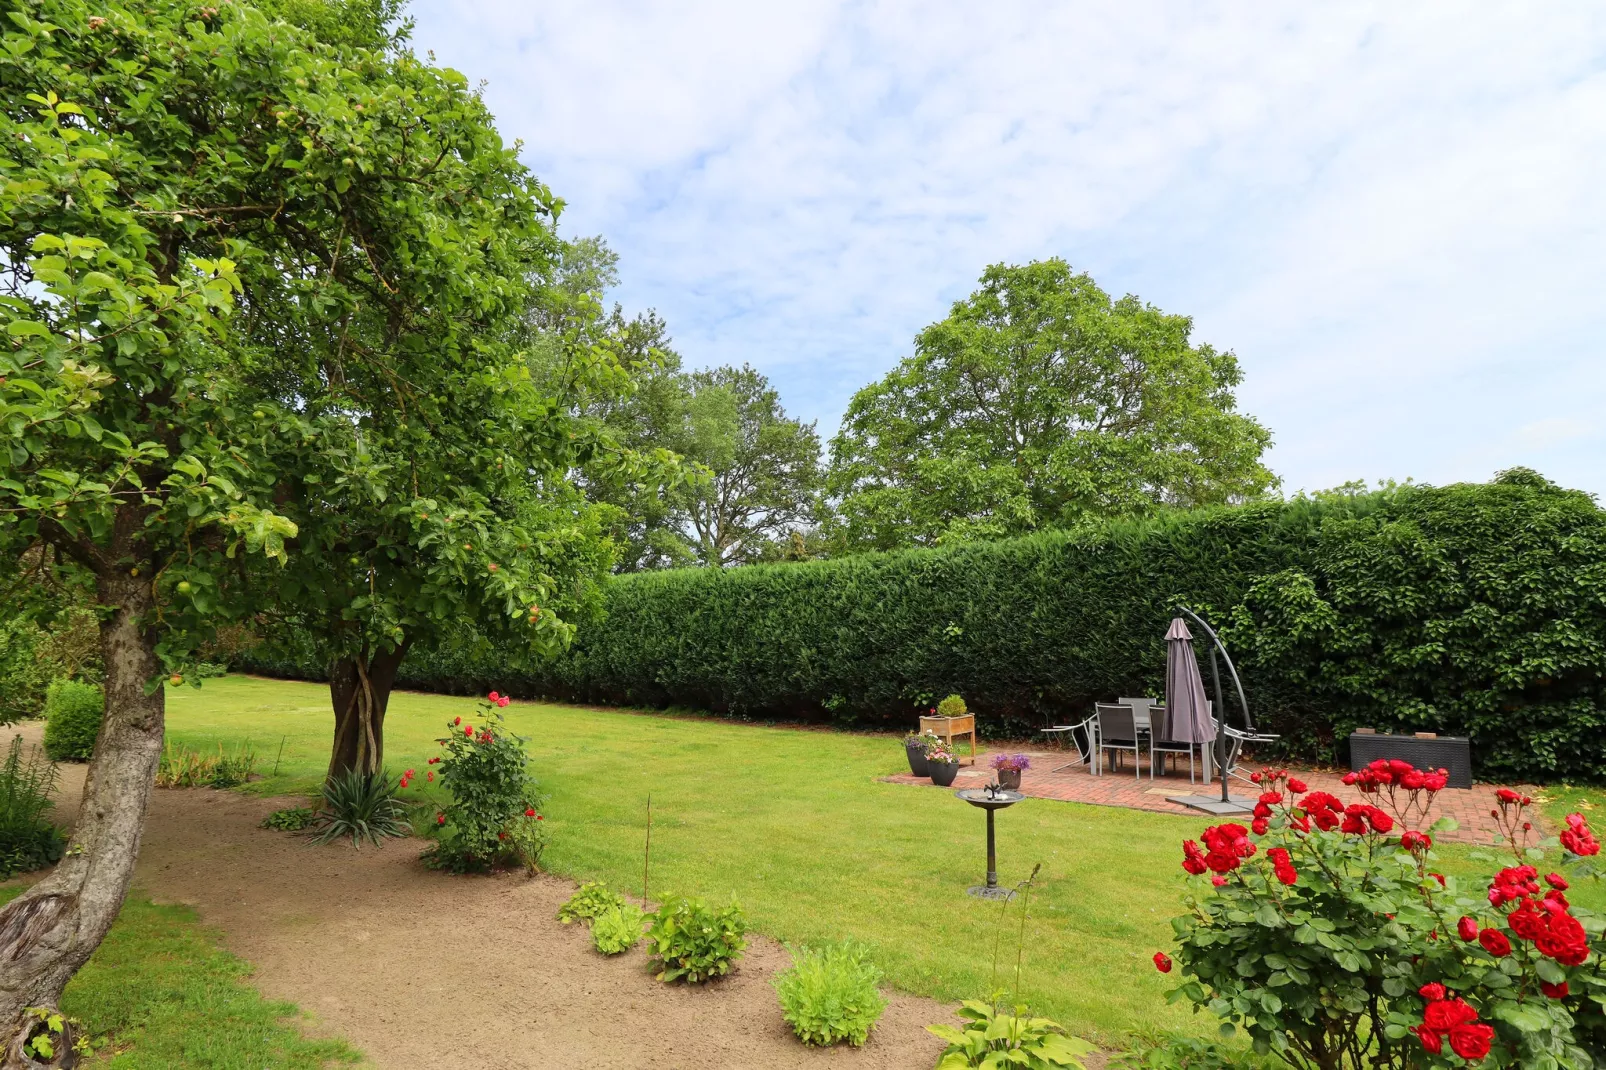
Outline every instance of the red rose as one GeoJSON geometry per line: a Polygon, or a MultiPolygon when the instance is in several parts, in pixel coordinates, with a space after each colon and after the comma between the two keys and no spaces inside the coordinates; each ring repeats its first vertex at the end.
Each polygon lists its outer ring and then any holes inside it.
{"type": "Polygon", "coordinates": [[[535,818],[535,819],[539,821],[544,819],[542,815],[537,814],[535,818]]]}
{"type": "Polygon", "coordinates": [[[1450,1000],[1431,1001],[1424,1012],[1424,1026],[1439,1032],[1447,1032],[1459,1025],[1476,1021],[1478,1013],[1461,998],[1450,1000]]]}
{"type": "Polygon", "coordinates": [[[1205,857],[1204,861],[1207,867],[1212,871],[1219,874],[1224,874],[1237,868],[1240,863],[1238,856],[1215,851],[1211,851],[1205,857]]]}
{"type": "Polygon", "coordinates": [[[434,776],[433,770],[427,773],[427,782],[433,782],[434,776]]]}
{"type": "Polygon", "coordinates": [[[461,716],[454,718],[453,725],[455,726],[461,724],[461,716]]]}
{"type": "Polygon", "coordinates": [[[499,693],[493,690],[488,695],[489,701],[496,702],[500,697],[499,693]]]}
{"type": "Polygon", "coordinates": [[[1507,804],[1517,803],[1520,798],[1519,794],[1511,789],[1507,788],[1500,788],[1495,792],[1500,803],[1507,804]]]}
{"type": "Polygon", "coordinates": [[[1228,882],[1227,878],[1215,874],[1211,879],[1212,886],[1219,887],[1225,886],[1228,882]]]}
{"type": "Polygon", "coordinates": [[[1531,941],[1536,940],[1544,931],[1545,927],[1543,919],[1535,909],[1530,901],[1523,901],[1519,907],[1508,916],[1507,922],[1513,934],[1523,939],[1531,941]]]}
{"type": "Polygon", "coordinates": [[[1440,884],[1441,888],[1446,886],[1446,879],[1444,875],[1436,872],[1434,873],[1429,873],[1429,876],[1435,879],[1440,884]]]}
{"type": "Polygon", "coordinates": [[[1478,938],[1479,928],[1475,920],[1468,916],[1464,916],[1459,919],[1457,926],[1458,933],[1463,941],[1470,942],[1478,938]]]}
{"type": "Polygon", "coordinates": [[[1284,864],[1274,867],[1274,872],[1277,879],[1285,885],[1291,886],[1297,882],[1297,870],[1291,865],[1284,864]]]}
{"type": "Polygon", "coordinates": [[[464,733],[465,737],[473,737],[473,730],[472,725],[464,726],[464,733]]]}
{"type": "Polygon", "coordinates": [[[1554,984],[1546,982],[1541,982],[1540,987],[1544,995],[1552,999],[1565,999],[1569,994],[1569,988],[1568,983],[1564,981],[1558,984],[1554,984]]]}
{"type": "Polygon", "coordinates": [[[1269,830],[1269,822],[1264,818],[1256,818],[1252,821],[1251,828],[1255,835],[1265,835],[1269,830]]]}
{"type": "Polygon", "coordinates": [[[1289,790],[1296,794],[1303,794],[1307,791],[1307,787],[1306,783],[1298,779],[1290,779],[1287,785],[1289,790]]]}
{"type": "Polygon", "coordinates": [[[1449,1031],[1450,1045],[1455,1054],[1469,1061],[1479,1061],[1489,1054],[1494,1031],[1490,1025],[1479,1023],[1462,1023],[1449,1031]]]}
{"type": "Polygon", "coordinates": [[[1511,945],[1504,933],[1496,929],[1489,928],[1481,931],[1478,935],[1478,941],[1484,949],[1497,958],[1507,956],[1511,951],[1511,945]]]}
{"type": "Polygon", "coordinates": [[[1394,828],[1394,820],[1390,815],[1376,807],[1368,807],[1366,811],[1366,817],[1375,832],[1383,834],[1389,833],[1394,828]]]}
{"type": "Polygon", "coordinates": [[[437,813],[437,825],[444,825],[446,819],[444,813],[437,813]]]}
{"type": "Polygon", "coordinates": [[[1587,935],[1579,922],[1568,913],[1550,914],[1548,922],[1535,938],[1535,946],[1543,954],[1564,965],[1580,965],[1587,957],[1589,952],[1587,935]]]}
{"type": "Polygon", "coordinates": [[[1406,831],[1401,838],[1401,846],[1409,851],[1428,850],[1432,845],[1432,840],[1428,835],[1414,831],[1406,831]]]}
{"type": "Polygon", "coordinates": [[[498,840],[505,840],[506,836],[505,831],[498,833],[498,840]]]}
{"type": "Polygon", "coordinates": [[[509,705],[510,699],[503,697],[497,701],[497,706],[500,708],[505,707],[509,705]]]}
{"type": "Polygon", "coordinates": [[[1415,1027],[1413,1031],[1417,1034],[1425,1050],[1433,1054],[1440,1054],[1442,1050],[1442,1039],[1439,1033],[1424,1026],[1415,1027]]]}
{"type": "Polygon", "coordinates": [[[1439,1001],[1444,999],[1446,994],[1446,988],[1440,983],[1434,982],[1423,985],[1419,990],[1419,995],[1425,999],[1431,1001],[1439,1001]]]}
{"type": "Polygon", "coordinates": [[[1173,967],[1173,963],[1169,956],[1162,952],[1156,952],[1153,957],[1154,964],[1158,971],[1162,973],[1170,973],[1173,967]]]}
{"type": "Polygon", "coordinates": [[[1553,872],[1546,875],[1544,879],[1550,886],[1558,891],[1565,891],[1569,889],[1570,885],[1568,881],[1558,873],[1553,872]]]}
{"type": "Polygon", "coordinates": [[[528,808],[525,812],[525,817],[532,817],[536,816],[536,811],[532,808],[528,808]]]}

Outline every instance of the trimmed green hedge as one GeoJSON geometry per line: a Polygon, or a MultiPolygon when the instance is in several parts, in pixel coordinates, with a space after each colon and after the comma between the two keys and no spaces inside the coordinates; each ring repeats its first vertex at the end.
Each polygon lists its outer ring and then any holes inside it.
{"type": "MultiPolygon", "coordinates": [[[[1177,602],[1185,603],[1219,626],[1240,668],[1258,726],[1283,733],[1285,755],[1335,759],[1353,726],[1470,735],[1480,776],[1600,779],[1606,759],[1606,514],[1589,499],[1518,469],[1491,484],[1401,488],[1379,493],[1196,511],[1022,539],[800,564],[638,574],[609,585],[606,623],[585,633],[569,655],[547,667],[507,661],[469,635],[447,650],[409,654],[398,685],[468,693],[494,687],[515,694],[650,706],[687,706],[749,718],[823,720],[848,725],[912,727],[916,710],[953,691],[964,695],[987,735],[1021,735],[1121,694],[1164,692],[1164,632],[1177,602]]],[[[252,668],[288,675],[310,675],[312,652],[256,653],[252,668]]]]}
{"type": "Polygon", "coordinates": [[[103,718],[104,702],[101,688],[96,685],[68,679],[58,679],[51,684],[46,694],[44,710],[47,723],[43,738],[44,749],[51,760],[90,760],[103,718]]]}

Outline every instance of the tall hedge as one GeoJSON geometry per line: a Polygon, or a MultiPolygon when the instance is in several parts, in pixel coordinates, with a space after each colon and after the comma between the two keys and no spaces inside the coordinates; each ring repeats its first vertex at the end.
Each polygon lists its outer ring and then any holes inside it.
{"type": "MultiPolygon", "coordinates": [[[[1335,759],[1353,726],[1470,735],[1480,775],[1601,778],[1606,760],[1606,514],[1588,498],[1518,470],[1491,484],[1401,488],[1376,494],[1196,511],[1024,539],[797,564],[651,573],[622,577],[610,586],[605,623],[583,634],[571,654],[548,666],[508,663],[469,634],[451,649],[408,656],[401,685],[465,692],[493,686],[523,694],[651,706],[689,706],[754,718],[827,720],[846,725],[911,726],[916,711],[948,692],[963,693],[987,734],[1019,734],[1082,714],[1097,700],[1163,689],[1165,627],[1180,602],[1218,623],[1243,675],[1257,725],[1282,733],[1285,754],[1335,759]]],[[[314,660],[304,652],[258,669],[304,673],[314,660]]]]}

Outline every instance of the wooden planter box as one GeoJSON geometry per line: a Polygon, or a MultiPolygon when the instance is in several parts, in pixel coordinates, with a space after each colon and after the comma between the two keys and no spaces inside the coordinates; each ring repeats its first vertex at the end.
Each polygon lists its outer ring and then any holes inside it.
{"type": "Polygon", "coordinates": [[[1455,788],[1472,788],[1472,776],[1469,740],[1463,737],[1440,737],[1428,739],[1413,736],[1358,733],[1349,735],[1351,769],[1358,771],[1378,758],[1406,760],[1419,769],[1447,769],[1448,785],[1455,788]]]}
{"type": "Polygon", "coordinates": [[[929,731],[942,738],[951,750],[953,746],[953,736],[970,735],[970,764],[974,767],[976,743],[974,714],[968,714],[958,717],[921,716],[919,730],[923,734],[929,731]]]}

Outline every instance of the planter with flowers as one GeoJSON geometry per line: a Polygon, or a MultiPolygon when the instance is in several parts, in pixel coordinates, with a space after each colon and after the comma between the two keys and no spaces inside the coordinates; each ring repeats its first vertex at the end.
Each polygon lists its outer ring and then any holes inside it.
{"type": "Polygon", "coordinates": [[[934,784],[941,786],[951,786],[956,778],[960,765],[960,761],[956,753],[946,744],[938,742],[928,750],[925,757],[930,776],[934,784]]]}
{"type": "Polygon", "coordinates": [[[932,734],[940,737],[951,748],[955,736],[970,735],[971,758],[974,765],[976,736],[974,714],[970,713],[962,697],[956,693],[946,697],[920,719],[920,731],[924,734],[932,734]]]}
{"type": "Polygon", "coordinates": [[[904,737],[905,750],[911,774],[917,777],[925,777],[930,775],[926,759],[926,755],[931,746],[940,742],[935,735],[912,733],[904,737]]]}
{"type": "Polygon", "coordinates": [[[997,754],[992,759],[992,766],[995,771],[998,782],[1001,787],[1012,790],[1018,790],[1021,785],[1021,776],[1023,771],[1031,766],[1029,758],[1026,754],[997,754]]]}

